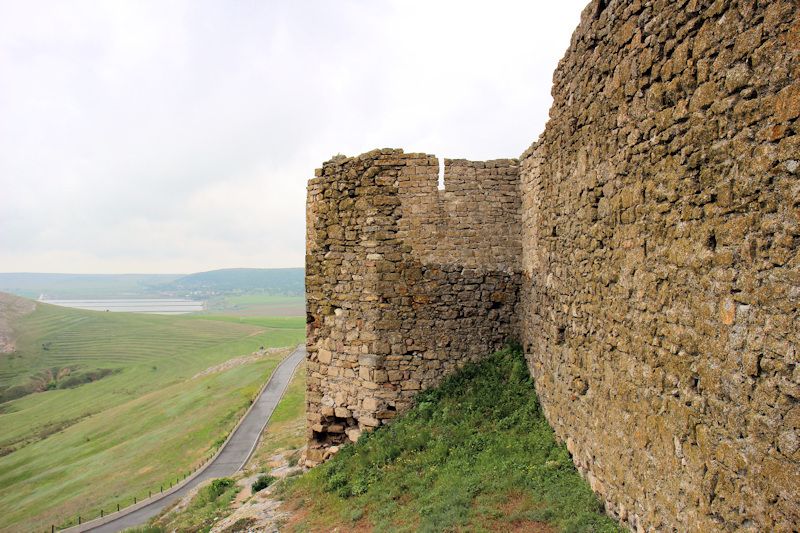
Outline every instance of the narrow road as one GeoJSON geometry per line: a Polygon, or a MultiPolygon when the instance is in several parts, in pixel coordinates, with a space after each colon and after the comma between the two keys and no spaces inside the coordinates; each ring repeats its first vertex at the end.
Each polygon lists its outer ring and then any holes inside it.
{"type": "Polygon", "coordinates": [[[250,457],[261,433],[283,395],[296,367],[306,356],[305,346],[298,348],[278,365],[273,373],[267,385],[219,455],[199,475],[175,492],[127,514],[123,510],[118,518],[99,526],[80,529],[81,532],[105,533],[114,533],[129,528],[141,525],[172,503],[187,495],[195,487],[207,479],[229,476],[239,471],[250,457]]]}

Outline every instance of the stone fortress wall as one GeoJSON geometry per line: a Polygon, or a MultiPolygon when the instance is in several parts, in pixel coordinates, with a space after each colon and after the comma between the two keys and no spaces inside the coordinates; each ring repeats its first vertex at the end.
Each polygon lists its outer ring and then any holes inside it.
{"type": "Polygon", "coordinates": [[[308,378],[307,393],[309,433],[308,461],[312,464],[323,460],[332,448],[348,440],[356,440],[363,430],[381,425],[409,406],[417,391],[432,386],[457,367],[494,351],[519,330],[516,308],[520,282],[521,241],[521,208],[517,159],[480,162],[445,160],[445,190],[438,190],[439,162],[433,155],[404,153],[400,150],[377,150],[358,157],[334,159],[318,170],[308,189],[306,282],[308,317],[308,378]]]}
{"type": "Polygon", "coordinates": [[[616,1],[589,6],[554,76],[552,114],[543,135],[522,157],[524,285],[521,294],[525,351],[546,416],[610,511],[629,522],[662,531],[786,531],[800,527],[800,255],[800,197],[798,116],[800,112],[800,21],[796,2],[700,1],[679,0],[667,2],[616,1]]]}
{"type": "Polygon", "coordinates": [[[521,339],[546,416],[609,511],[639,531],[791,531],[800,525],[800,183],[800,82],[800,11],[796,1],[594,0],[587,8],[554,77],[552,114],[542,137],[519,159],[480,163],[448,160],[445,191],[436,190],[438,163],[432,156],[385,150],[328,162],[309,185],[307,279],[309,328],[308,407],[311,463],[324,459],[333,446],[388,421],[411,403],[413,395],[465,362],[484,356],[508,338],[521,339]]]}

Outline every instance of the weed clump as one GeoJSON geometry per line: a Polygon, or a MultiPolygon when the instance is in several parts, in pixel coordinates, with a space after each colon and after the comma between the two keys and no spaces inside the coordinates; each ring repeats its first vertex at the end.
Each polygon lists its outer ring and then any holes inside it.
{"type": "Polygon", "coordinates": [[[253,494],[254,493],[258,492],[268,487],[275,482],[277,478],[273,476],[265,474],[261,474],[257,479],[251,486],[253,494]]]}

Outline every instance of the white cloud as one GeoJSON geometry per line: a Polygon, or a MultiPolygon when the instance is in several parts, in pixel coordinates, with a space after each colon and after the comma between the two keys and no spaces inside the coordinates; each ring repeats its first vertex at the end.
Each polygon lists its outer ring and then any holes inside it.
{"type": "Polygon", "coordinates": [[[0,271],[125,272],[186,272],[233,266],[301,266],[303,261],[305,184],[316,166],[337,152],[355,154],[377,147],[398,147],[450,157],[481,159],[516,156],[538,136],[547,117],[552,72],[567,46],[584,2],[425,2],[421,1],[265,2],[89,0],[23,2],[0,0],[0,241],[0,271]]]}

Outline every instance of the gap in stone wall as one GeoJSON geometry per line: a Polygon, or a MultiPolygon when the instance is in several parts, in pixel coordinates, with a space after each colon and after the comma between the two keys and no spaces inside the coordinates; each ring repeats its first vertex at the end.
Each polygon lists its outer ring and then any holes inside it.
{"type": "Polygon", "coordinates": [[[438,177],[438,190],[442,191],[445,190],[445,162],[443,157],[438,157],[439,168],[438,177]]]}

